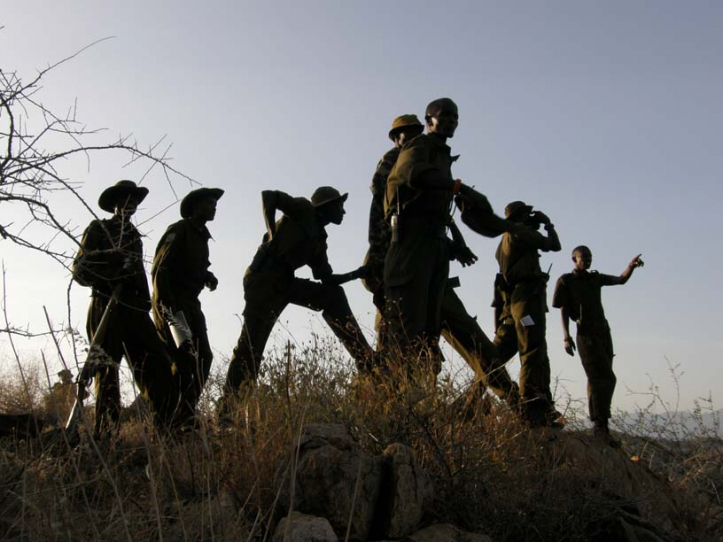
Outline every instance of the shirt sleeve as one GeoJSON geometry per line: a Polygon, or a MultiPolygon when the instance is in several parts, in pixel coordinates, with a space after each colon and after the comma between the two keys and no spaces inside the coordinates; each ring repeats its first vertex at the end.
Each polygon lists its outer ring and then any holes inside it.
{"type": "Polygon", "coordinates": [[[520,233],[514,234],[516,238],[524,244],[535,249],[541,250],[546,252],[552,250],[554,243],[551,238],[543,235],[539,232],[531,229],[528,229],[520,233]]]}
{"type": "Polygon", "coordinates": [[[175,298],[171,284],[170,277],[172,272],[173,264],[176,259],[178,254],[182,252],[184,233],[183,228],[172,225],[167,230],[159,242],[154,258],[151,272],[153,280],[155,295],[165,307],[169,308],[175,306],[175,298]]]}
{"type": "Polygon", "coordinates": [[[599,273],[598,278],[600,286],[620,285],[620,277],[618,276],[611,275],[599,273]]]}
{"type": "Polygon", "coordinates": [[[296,218],[306,211],[307,211],[310,204],[308,200],[304,198],[295,198],[281,191],[276,191],[277,197],[277,203],[276,208],[286,215],[292,218],[296,218]]]}
{"type": "Polygon", "coordinates": [[[427,141],[422,137],[417,137],[404,146],[400,153],[396,164],[394,168],[396,180],[398,184],[403,184],[416,189],[415,182],[422,177],[420,176],[427,171],[436,169],[430,162],[430,154],[427,141]]]}
{"type": "Polygon", "coordinates": [[[552,307],[560,309],[566,307],[568,303],[569,298],[569,294],[567,286],[564,280],[564,275],[558,278],[556,283],[552,301],[552,307]]]}

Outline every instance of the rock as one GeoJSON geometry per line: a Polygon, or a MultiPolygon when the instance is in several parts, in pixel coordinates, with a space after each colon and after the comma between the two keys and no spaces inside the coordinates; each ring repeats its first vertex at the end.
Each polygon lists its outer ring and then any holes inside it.
{"type": "Polygon", "coordinates": [[[307,424],[303,428],[299,446],[303,450],[307,450],[320,447],[329,444],[340,450],[350,450],[354,448],[355,444],[342,424],[307,424]]]}
{"type": "Polygon", "coordinates": [[[338,536],[344,537],[351,518],[350,541],[366,541],[374,523],[376,506],[380,493],[383,471],[381,458],[373,458],[355,448],[342,426],[311,426],[303,433],[308,439],[301,445],[299,462],[296,471],[296,481],[294,495],[284,499],[297,511],[327,518],[338,536]]]}
{"type": "Polygon", "coordinates": [[[338,538],[334,532],[330,524],[326,519],[296,512],[292,512],[290,516],[282,519],[279,523],[275,531],[272,541],[275,542],[338,542],[338,538]]]}
{"type": "Polygon", "coordinates": [[[418,532],[403,539],[403,542],[492,542],[492,539],[485,535],[466,532],[459,529],[453,525],[449,524],[436,524],[425,528],[418,532]]]}
{"type": "Polygon", "coordinates": [[[416,454],[411,448],[401,444],[392,444],[382,453],[387,460],[386,467],[388,483],[384,484],[382,491],[382,503],[380,513],[384,523],[383,534],[391,538],[401,538],[414,532],[419,526],[425,511],[431,503],[433,496],[433,486],[431,478],[418,464],[416,454]]]}

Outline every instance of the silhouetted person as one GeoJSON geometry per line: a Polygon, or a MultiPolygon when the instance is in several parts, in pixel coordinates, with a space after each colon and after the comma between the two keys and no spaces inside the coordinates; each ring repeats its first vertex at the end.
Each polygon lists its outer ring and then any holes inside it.
{"type": "Polygon", "coordinates": [[[577,323],[577,347],[588,381],[589,416],[593,423],[593,435],[615,448],[621,443],[610,435],[608,421],[611,416],[611,404],[616,382],[613,366],[614,350],[609,326],[605,316],[601,298],[602,286],[622,285],[627,283],[636,268],[644,265],[639,255],[634,258],[620,276],[607,275],[590,270],[593,255],[587,246],[577,246],[572,253],[574,268],[572,272],[563,275],[558,279],[553,298],[553,306],[560,309],[561,313],[565,350],[571,356],[575,355],[576,343],[570,335],[569,324],[571,319],[577,323]]]}
{"type": "Polygon", "coordinates": [[[152,267],[153,286],[153,314],[156,327],[166,343],[173,349],[178,373],[181,397],[179,408],[179,422],[185,425],[191,425],[197,404],[210,372],[213,356],[209,342],[205,317],[198,297],[205,287],[212,291],[216,289],[219,281],[209,269],[209,242],[211,235],[205,224],[215,219],[217,203],[225,191],[217,188],[199,188],[186,195],[180,205],[181,220],[169,226],[158,244],[152,267]]]}
{"type": "MultiPolygon", "coordinates": [[[[516,404],[519,398],[516,385],[500,362],[496,349],[480,327],[476,319],[468,313],[451,282],[447,281],[444,290],[441,312],[441,334],[463,358],[474,372],[476,380],[467,397],[468,407],[474,407],[488,385],[498,395],[516,404]]],[[[384,300],[383,260],[390,246],[391,232],[388,225],[380,211],[387,185],[387,178],[399,155],[401,147],[421,134],[423,127],[414,115],[403,115],[394,119],[389,136],[395,143],[395,147],[387,152],[379,164],[373,179],[372,188],[373,197],[371,206],[368,235],[370,246],[366,262],[370,269],[366,280],[367,288],[374,293],[374,302],[378,309],[376,326],[378,335],[378,350],[385,342],[384,305],[379,299],[384,300]]],[[[461,233],[454,222],[450,221],[449,226],[453,239],[447,238],[450,259],[457,260],[464,266],[472,265],[478,259],[467,246],[461,233]]]]}
{"type": "Polygon", "coordinates": [[[343,275],[334,274],[327,258],[327,235],[325,227],[330,224],[341,224],[345,214],[344,203],[348,196],[331,187],[319,187],[309,200],[302,197],[292,197],[281,191],[262,191],[263,211],[268,231],[244,277],[244,322],[240,337],[232,355],[221,405],[220,420],[227,420],[230,415],[229,398],[239,391],[244,391],[257,380],[266,343],[275,323],[286,306],[290,303],[322,312],[322,317],[356,362],[359,370],[366,370],[373,362],[374,354],[350,309],[348,301],[341,284],[362,277],[367,269],[363,267],[343,275]],[[296,278],[293,272],[304,266],[310,266],[315,280],[296,278]],[[285,214],[276,223],[275,216],[277,209],[285,214]]]}
{"type": "Polygon", "coordinates": [[[526,230],[515,233],[504,233],[496,254],[500,271],[497,281],[497,291],[501,299],[496,306],[497,331],[494,342],[503,361],[508,361],[518,352],[521,364],[519,384],[523,404],[522,411],[523,419],[531,426],[560,425],[554,420],[558,415],[555,410],[550,387],[550,367],[546,339],[546,286],[549,276],[540,269],[540,252],[558,251],[562,248],[553,224],[547,216],[521,201],[516,201],[506,205],[505,214],[507,219],[528,226],[526,230]],[[546,236],[536,230],[540,224],[544,225],[546,236]]]}
{"type": "Polygon", "coordinates": [[[391,233],[384,214],[384,203],[388,177],[397,160],[402,147],[406,143],[423,132],[424,126],[414,114],[407,114],[394,118],[388,137],[393,141],[394,145],[382,158],[378,163],[371,184],[372,199],[369,213],[368,234],[369,248],[364,262],[368,269],[367,275],[363,282],[365,286],[373,295],[373,301],[378,310],[375,325],[377,333],[377,350],[381,349],[384,341],[385,331],[382,317],[385,306],[384,283],[384,263],[389,246],[391,233]]]}
{"type": "Polygon", "coordinates": [[[139,205],[148,194],[148,189],[128,180],[122,180],[102,192],[98,203],[101,209],[114,215],[109,219],[92,221],[85,231],[72,267],[73,277],[79,284],[92,288],[92,298],[88,313],[87,328],[88,337],[92,339],[116,286],[121,285],[118,301],[101,345],[105,357],[82,369],[94,371],[96,400],[95,434],[100,435],[113,430],[119,422],[121,405],[119,378],[119,363],[124,356],[131,367],[135,382],[141,393],[153,405],[156,425],[165,428],[171,424],[178,399],[177,388],[171,360],[163,342],[158,335],[149,314],[151,306],[149,289],[144,267],[141,235],[130,220],[139,205]]]}
{"type": "Polygon", "coordinates": [[[448,278],[450,254],[447,230],[451,222],[451,211],[454,194],[466,194],[471,198],[486,198],[452,177],[451,166],[458,157],[452,155],[446,140],[454,136],[459,120],[457,105],[450,98],[441,98],[430,103],[427,107],[425,117],[428,133],[415,137],[404,145],[388,179],[385,198],[385,216],[391,231],[391,243],[385,259],[384,276],[386,303],[385,313],[389,334],[389,347],[396,349],[395,358],[408,369],[419,360],[436,372],[441,368],[441,355],[438,344],[442,323],[442,306],[448,278]]]}

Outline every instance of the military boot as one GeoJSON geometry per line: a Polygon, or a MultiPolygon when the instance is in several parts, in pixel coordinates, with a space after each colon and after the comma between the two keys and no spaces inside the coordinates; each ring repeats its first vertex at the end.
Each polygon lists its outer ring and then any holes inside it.
{"type": "Polygon", "coordinates": [[[609,430],[607,418],[600,420],[595,420],[592,432],[592,438],[613,448],[620,448],[621,444],[620,440],[617,439],[612,436],[609,430]]]}

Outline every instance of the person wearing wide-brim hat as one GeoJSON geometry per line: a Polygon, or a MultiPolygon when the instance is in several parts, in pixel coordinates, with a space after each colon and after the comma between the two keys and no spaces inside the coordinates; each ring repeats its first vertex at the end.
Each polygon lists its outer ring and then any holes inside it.
{"type": "Polygon", "coordinates": [[[114,185],[105,189],[99,197],[98,204],[100,208],[110,213],[115,213],[125,208],[132,209],[133,213],[136,207],[145,199],[149,192],[148,188],[139,186],[135,182],[128,180],[120,180],[114,185]]]}
{"type": "Polygon", "coordinates": [[[288,304],[294,304],[322,312],[322,316],[360,368],[364,368],[374,355],[351,310],[346,295],[340,284],[362,277],[365,271],[363,266],[347,274],[334,274],[328,260],[326,225],[342,223],[345,212],[344,203],[349,196],[328,185],[317,189],[309,199],[291,196],[281,191],[262,191],[262,204],[267,233],[244,277],[245,302],[243,327],[229,366],[220,415],[222,422],[234,417],[233,400],[234,395],[254,384],[258,376],[265,345],[277,319],[288,304]],[[295,270],[309,265],[315,281],[294,277],[295,270]],[[282,211],[283,216],[276,222],[276,210],[282,211]]]}
{"type": "Polygon", "coordinates": [[[209,375],[213,357],[199,296],[205,287],[212,291],[218,286],[218,279],[209,269],[209,242],[211,235],[206,225],[215,218],[217,203],[224,193],[223,189],[203,187],[189,192],[182,200],[180,206],[181,220],[170,225],[158,243],[151,271],[154,289],[152,303],[154,320],[159,333],[174,352],[181,393],[181,402],[178,415],[179,424],[190,424],[205,383],[209,375]]]}
{"type": "Polygon", "coordinates": [[[172,363],[164,344],[159,338],[149,314],[150,306],[150,293],[143,263],[143,249],[141,235],[130,220],[139,205],[148,194],[148,189],[128,180],[122,180],[103,191],[98,201],[100,208],[114,215],[110,218],[92,221],[85,231],[72,266],[73,277],[79,284],[92,288],[92,298],[86,327],[89,339],[93,338],[114,291],[118,301],[111,315],[105,336],[99,346],[103,356],[95,356],[93,364],[86,363],[84,370],[94,377],[96,390],[95,434],[99,436],[113,431],[119,422],[121,405],[120,397],[119,364],[124,356],[131,367],[136,384],[153,406],[156,424],[165,427],[171,424],[175,406],[177,389],[172,378],[172,363]]]}
{"type": "MultiPolygon", "coordinates": [[[[424,131],[424,126],[415,114],[404,114],[395,118],[388,135],[395,145],[387,151],[378,163],[371,184],[372,199],[369,212],[368,233],[369,248],[365,259],[365,263],[369,269],[368,275],[363,281],[365,288],[374,294],[373,301],[380,312],[384,306],[383,279],[384,260],[389,244],[389,225],[385,219],[384,212],[384,201],[388,176],[397,160],[403,145],[424,131]]],[[[377,323],[381,325],[381,318],[378,314],[377,323]]]]}
{"type": "Polygon", "coordinates": [[[521,365],[519,380],[523,420],[531,426],[562,426],[557,420],[559,413],[555,410],[550,385],[550,364],[547,351],[546,332],[546,286],[549,276],[542,271],[540,264],[540,252],[556,252],[561,249],[560,240],[550,219],[543,213],[522,201],[513,201],[506,206],[505,213],[507,220],[526,226],[522,231],[504,233],[497,249],[496,256],[500,271],[496,281],[495,315],[497,326],[494,343],[504,363],[518,353],[521,365]],[[540,224],[544,225],[546,236],[537,231],[540,224]]]}

